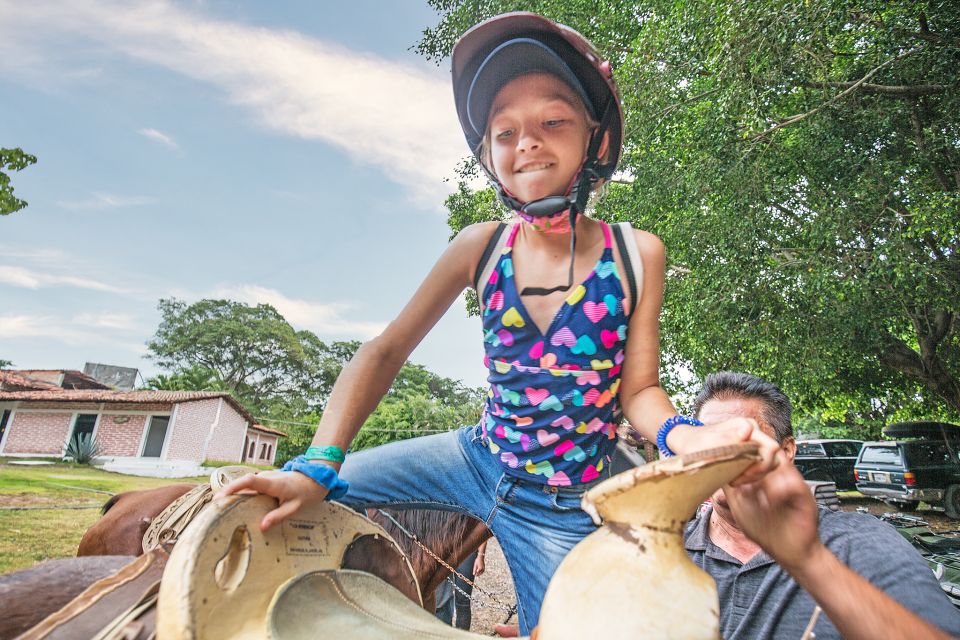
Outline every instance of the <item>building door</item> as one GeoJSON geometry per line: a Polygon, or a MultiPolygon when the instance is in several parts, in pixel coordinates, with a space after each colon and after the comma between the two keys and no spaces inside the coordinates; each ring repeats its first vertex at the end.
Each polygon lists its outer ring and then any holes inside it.
{"type": "Polygon", "coordinates": [[[162,453],[168,428],[169,420],[169,416],[152,416],[149,423],[147,435],[144,446],[142,457],[160,457],[162,453]]]}
{"type": "Polygon", "coordinates": [[[10,416],[12,412],[8,409],[4,409],[0,408],[0,445],[2,445],[4,438],[5,433],[9,420],[10,416]]]}
{"type": "Polygon", "coordinates": [[[98,416],[97,414],[79,414],[76,418],[70,440],[76,440],[81,435],[87,435],[92,437],[97,422],[98,416]]]}

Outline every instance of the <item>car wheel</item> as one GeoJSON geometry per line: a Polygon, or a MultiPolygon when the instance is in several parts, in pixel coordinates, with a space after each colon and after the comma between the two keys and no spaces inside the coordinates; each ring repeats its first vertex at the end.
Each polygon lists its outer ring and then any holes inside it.
{"type": "Polygon", "coordinates": [[[953,519],[960,520],[960,485],[955,484],[947,487],[944,498],[944,507],[946,515],[953,519]]]}

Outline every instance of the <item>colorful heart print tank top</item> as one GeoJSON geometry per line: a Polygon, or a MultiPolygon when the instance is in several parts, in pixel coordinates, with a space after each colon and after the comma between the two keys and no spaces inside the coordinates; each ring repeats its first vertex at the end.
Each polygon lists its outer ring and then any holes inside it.
{"type": "Polygon", "coordinates": [[[605,240],[605,249],[591,274],[570,292],[544,335],[533,322],[523,305],[513,276],[512,247],[521,223],[514,223],[494,270],[483,287],[483,326],[490,387],[482,419],[483,432],[491,454],[496,456],[507,474],[543,484],[565,486],[592,481],[609,463],[617,438],[614,414],[619,414],[618,392],[626,342],[628,321],[624,307],[624,292],[613,255],[610,228],[601,222],[605,240]]]}

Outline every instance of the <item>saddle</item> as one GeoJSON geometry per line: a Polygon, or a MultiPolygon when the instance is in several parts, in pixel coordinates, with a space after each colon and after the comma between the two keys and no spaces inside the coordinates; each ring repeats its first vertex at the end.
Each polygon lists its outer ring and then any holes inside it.
{"type": "MultiPolygon", "coordinates": [[[[336,503],[319,503],[263,533],[257,522],[277,504],[273,498],[239,496],[205,511],[184,534],[170,556],[165,575],[172,577],[161,582],[158,605],[158,639],[223,640],[234,638],[288,640],[323,636],[364,640],[484,637],[449,627],[373,575],[343,568],[341,559],[346,549],[360,532],[376,530],[367,519],[336,503]]],[[[592,637],[618,638],[719,638],[718,601],[714,581],[688,559],[683,546],[683,527],[696,509],[716,488],[733,479],[757,459],[756,446],[744,443],[654,462],[613,477],[584,494],[584,507],[602,526],[573,549],[553,577],[544,600],[538,632],[540,640],[592,637]]]]}
{"type": "MultiPolygon", "coordinates": [[[[140,597],[128,597],[129,607],[97,638],[151,639],[155,622],[157,640],[267,640],[300,640],[318,636],[364,640],[485,637],[449,627],[378,576],[351,568],[372,544],[394,550],[406,564],[415,594],[419,594],[411,568],[396,543],[379,525],[338,503],[315,504],[266,532],[259,530],[260,519],[277,504],[270,496],[232,496],[222,503],[211,502],[182,533],[167,559],[162,545],[128,567],[125,578],[106,578],[52,617],[61,625],[77,619],[75,613],[107,597],[110,581],[131,584],[166,560],[158,591],[149,587],[140,597]]],[[[714,581],[689,560],[683,548],[683,527],[699,504],[718,487],[734,478],[757,459],[756,445],[742,444],[666,459],[621,473],[585,493],[583,506],[602,526],[570,551],[549,584],[536,634],[542,640],[599,636],[607,638],[719,638],[718,603],[714,581]]],[[[30,638],[79,637],[57,633],[58,625],[48,625],[30,638]]]]}

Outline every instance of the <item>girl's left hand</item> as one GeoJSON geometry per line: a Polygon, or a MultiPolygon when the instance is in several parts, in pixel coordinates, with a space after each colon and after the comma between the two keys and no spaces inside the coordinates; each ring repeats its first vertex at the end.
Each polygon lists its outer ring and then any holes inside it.
{"type": "Polygon", "coordinates": [[[694,427],[687,425],[679,425],[670,431],[667,444],[676,453],[687,453],[739,443],[752,442],[758,445],[761,460],[750,467],[734,480],[730,485],[737,486],[758,481],[779,465],[778,453],[782,448],[772,437],[763,432],[754,419],[738,417],[707,425],[694,427]]]}

